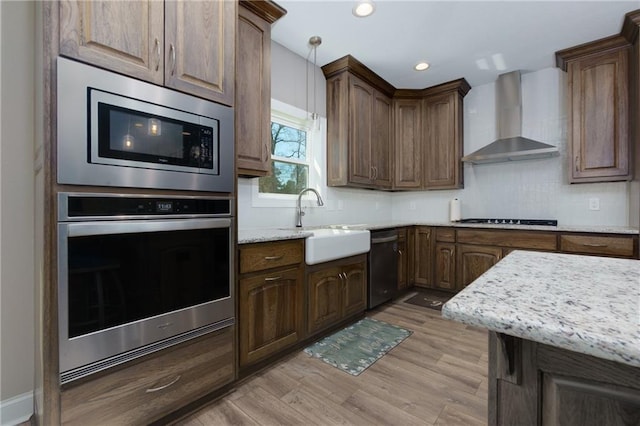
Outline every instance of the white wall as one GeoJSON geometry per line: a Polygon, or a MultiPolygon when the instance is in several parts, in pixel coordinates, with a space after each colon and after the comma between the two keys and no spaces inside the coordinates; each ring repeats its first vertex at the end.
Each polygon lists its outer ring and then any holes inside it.
{"type": "Polygon", "coordinates": [[[33,149],[34,143],[34,100],[35,2],[4,2],[0,3],[0,170],[0,313],[0,421],[3,425],[23,420],[31,414],[34,377],[34,207],[33,149]]]}
{"type": "MultiPolygon", "coordinates": [[[[566,151],[567,144],[565,102],[566,74],[555,67],[542,70],[522,75],[523,117],[523,136],[560,147],[560,156],[556,158],[476,165],[464,164],[465,185],[463,190],[440,191],[427,191],[415,193],[395,193],[392,199],[392,216],[394,220],[406,221],[448,221],[449,200],[457,196],[462,202],[462,217],[531,218],[557,219],[560,225],[592,225],[629,226],[629,182],[568,185],[567,168],[568,162],[566,151]],[[599,198],[600,211],[593,211],[588,209],[589,198],[599,198]]],[[[468,154],[494,141],[496,136],[494,83],[472,88],[464,100],[464,153],[468,154]]]]}

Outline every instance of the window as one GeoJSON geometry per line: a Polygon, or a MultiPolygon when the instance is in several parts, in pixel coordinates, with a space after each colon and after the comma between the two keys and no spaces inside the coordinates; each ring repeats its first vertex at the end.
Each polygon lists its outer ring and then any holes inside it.
{"type": "Polygon", "coordinates": [[[314,131],[310,126],[305,114],[287,114],[278,110],[272,109],[271,132],[271,175],[259,178],[258,183],[258,194],[283,194],[296,195],[303,189],[310,186],[310,169],[311,145],[314,135],[314,131]]]}

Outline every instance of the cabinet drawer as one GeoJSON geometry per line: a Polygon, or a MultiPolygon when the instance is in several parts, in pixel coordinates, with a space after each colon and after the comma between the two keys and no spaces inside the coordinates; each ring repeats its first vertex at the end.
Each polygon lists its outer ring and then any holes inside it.
{"type": "Polygon", "coordinates": [[[436,241],[443,242],[455,242],[455,230],[451,228],[436,228],[436,241]]]}
{"type": "Polygon", "coordinates": [[[538,231],[534,232],[525,231],[485,230],[457,230],[457,240],[459,243],[472,244],[476,244],[516,248],[544,250],[552,251],[556,250],[556,236],[554,233],[538,231]]]}
{"type": "Polygon", "coordinates": [[[560,235],[560,250],[564,252],[590,254],[606,255],[626,257],[632,257],[634,253],[634,239],[630,236],[626,237],[581,235],[560,235]]]}
{"type": "Polygon", "coordinates": [[[231,326],[178,346],[167,349],[117,371],[63,390],[61,396],[62,423],[82,425],[93,424],[126,425],[148,424],[234,380],[234,361],[233,338],[235,327],[231,326]]]}
{"type": "Polygon", "coordinates": [[[299,240],[263,243],[254,244],[240,247],[240,272],[241,274],[295,264],[302,262],[303,258],[303,239],[299,240]]]}

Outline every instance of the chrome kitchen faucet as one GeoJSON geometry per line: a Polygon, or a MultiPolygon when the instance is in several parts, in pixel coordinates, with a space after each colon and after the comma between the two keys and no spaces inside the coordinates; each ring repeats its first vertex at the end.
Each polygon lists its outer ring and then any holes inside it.
{"type": "Polygon", "coordinates": [[[302,189],[298,195],[297,202],[297,222],[296,227],[302,227],[302,217],[306,214],[302,211],[301,202],[301,198],[304,193],[310,191],[314,193],[317,197],[317,202],[318,206],[323,206],[323,201],[319,193],[315,189],[311,188],[302,189]]]}

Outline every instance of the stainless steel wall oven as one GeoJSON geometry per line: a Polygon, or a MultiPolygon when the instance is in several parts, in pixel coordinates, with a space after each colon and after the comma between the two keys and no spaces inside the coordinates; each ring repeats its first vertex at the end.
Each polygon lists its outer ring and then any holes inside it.
{"type": "Polygon", "coordinates": [[[233,270],[234,222],[232,197],[189,197],[76,193],[58,193],[58,289],[60,380],[65,383],[174,344],[234,324],[233,270]]]}

